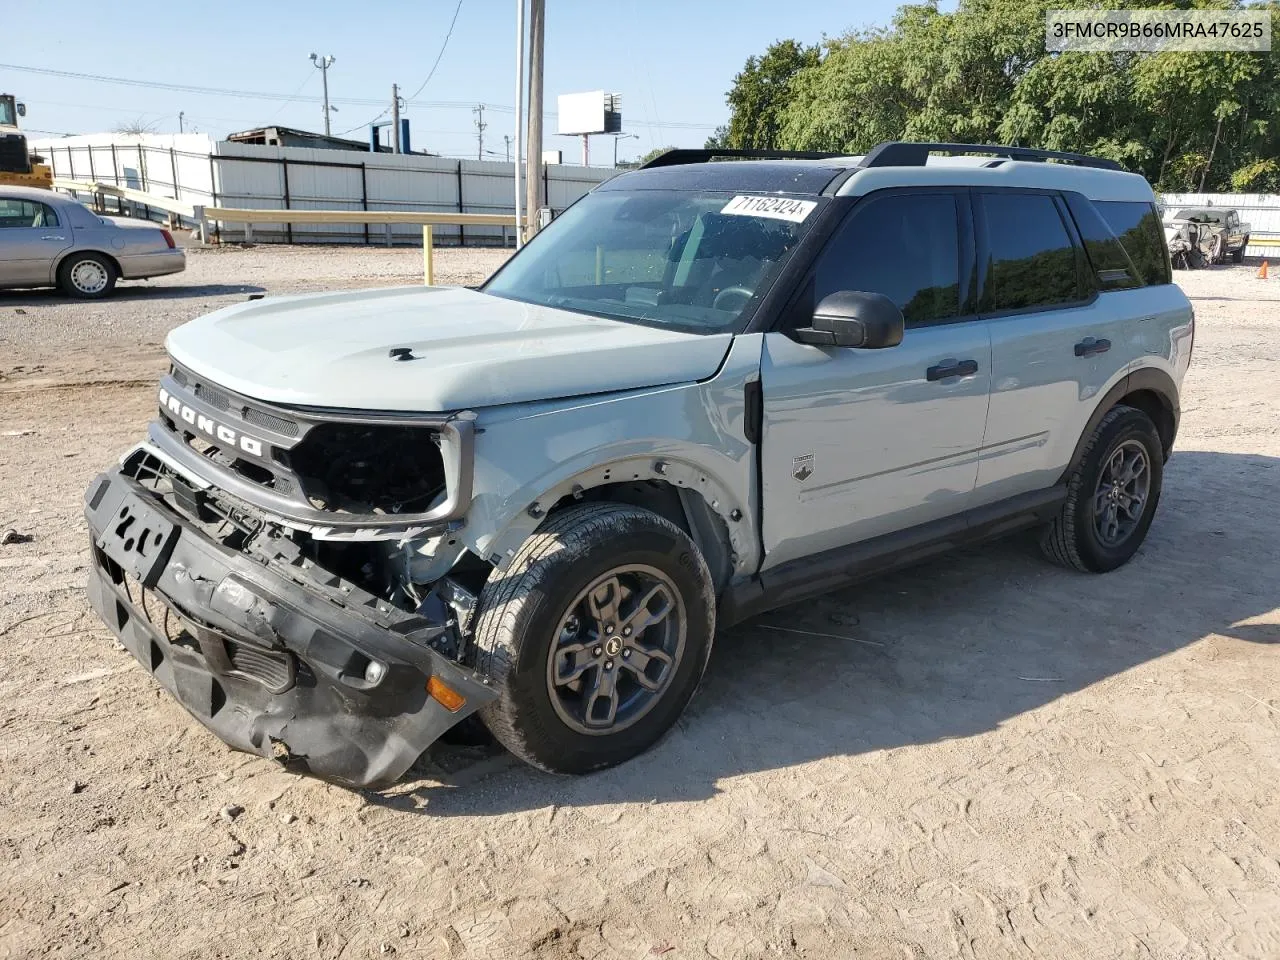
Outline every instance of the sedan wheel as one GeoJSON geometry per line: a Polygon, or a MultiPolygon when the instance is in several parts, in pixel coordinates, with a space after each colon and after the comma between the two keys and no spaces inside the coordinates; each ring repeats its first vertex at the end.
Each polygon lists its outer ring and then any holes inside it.
{"type": "Polygon", "coordinates": [[[101,255],[94,253],[74,254],[66,258],[59,268],[58,275],[58,284],[64,293],[80,298],[89,299],[99,298],[107,295],[115,286],[117,274],[114,264],[101,255]]]}

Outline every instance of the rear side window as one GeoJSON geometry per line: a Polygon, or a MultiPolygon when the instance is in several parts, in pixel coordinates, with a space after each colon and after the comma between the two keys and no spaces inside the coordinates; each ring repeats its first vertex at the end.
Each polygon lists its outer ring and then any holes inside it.
{"type": "Polygon", "coordinates": [[[860,203],[827,243],[816,264],[812,283],[802,300],[810,312],[825,296],[838,291],[874,292],[886,296],[902,310],[908,328],[952,320],[959,315],[959,251],[956,201],[952,194],[937,193],[878,197],[860,203]]]}
{"type": "Polygon", "coordinates": [[[1140,202],[1095,201],[1093,205],[1110,227],[1112,232],[1121,242],[1145,283],[1149,285],[1167,284],[1171,282],[1169,255],[1160,218],[1153,204],[1140,202]]]}
{"type": "Polygon", "coordinates": [[[1041,194],[981,194],[977,198],[985,225],[988,259],[988,269],[984,295],[984,310],[992,312],[1056,306],[1081,300],[1078,278],[1076,252],[1053,197],[1041,194]]]}
{"type": "Polygon", "coordinates": [[[1091,201],[1080,194],[1066,193],[1064,197],[1083,243],[1099,290],[1133,289],[1143,286],[1146,281],[1133,263],[1125,247],[1096,209],[1091,201]]]}
{"type": "Polygon", "coordinates": [[[45,204],[32,201],[6,198],[0,200],[0,228],[7,227],[55,227],[60,224],[54,210],[45,204]]]}

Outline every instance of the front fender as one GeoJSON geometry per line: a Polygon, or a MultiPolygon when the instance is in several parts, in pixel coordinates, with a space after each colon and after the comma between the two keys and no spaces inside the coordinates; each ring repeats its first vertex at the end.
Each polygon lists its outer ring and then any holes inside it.
{"type": "Polygon", "coordinates": [[[757,498],[756,446],[745,435],[745,384],[759,376],[760,335],[737,336],[720,371],[708,381],[483,411],[477,423],[473,500],[460,536],[471,551],[502,570],[558,500],[608,484],[657,480],[698,493],[724,522],[729,534],[734,576],[755,573],[761,557],[755,505],[757,498]]]}

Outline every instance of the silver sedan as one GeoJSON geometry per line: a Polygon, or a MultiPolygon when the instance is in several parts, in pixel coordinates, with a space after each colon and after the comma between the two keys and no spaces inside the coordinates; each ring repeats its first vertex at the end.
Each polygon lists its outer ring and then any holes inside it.
{"type": "Polygon", "coordinates": [[[84,205],[68,197],[41,189],[0,186],[0,288],[56,286],[68,295],[83,298],[99,298],[110,294],[118,279],[139,279],[183,271],[186,265],[185,255],[169,231],[152,222],[99,216],[84,205]]]}

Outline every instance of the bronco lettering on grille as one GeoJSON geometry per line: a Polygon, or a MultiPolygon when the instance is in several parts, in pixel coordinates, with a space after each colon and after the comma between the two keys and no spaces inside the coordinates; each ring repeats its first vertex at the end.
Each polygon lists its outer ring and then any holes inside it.
{"type": "Polygon", "coordinates": [[[256,438],[246,435],[215,421],[203,413],[184,403],[161,388],[159,394],[160,406],[190,426],[223,444],[239,449],[253,456],[261,457],[263,453],[263,442],[256,438]]]}

